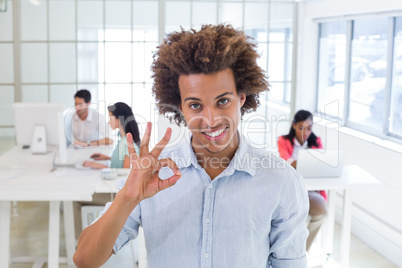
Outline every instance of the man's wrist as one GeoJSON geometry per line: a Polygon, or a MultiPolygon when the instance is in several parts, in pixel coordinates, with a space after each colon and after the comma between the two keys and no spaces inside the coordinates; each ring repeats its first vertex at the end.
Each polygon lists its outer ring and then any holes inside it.
{"type": "Polygon", "coordinates": [[[129,207],[129,211],[131,208],[131,210],[135,208],[142,200],[139,198],[131,194],[129,194],[128,195],[127,190],[124,186],[118,193],[116,196],[116,199],[118,199],[122,201],[122,203],[129,207]]]}

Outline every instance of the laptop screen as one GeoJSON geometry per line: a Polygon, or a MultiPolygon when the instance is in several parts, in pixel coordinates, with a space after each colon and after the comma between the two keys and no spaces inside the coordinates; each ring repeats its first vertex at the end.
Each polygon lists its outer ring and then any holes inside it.
{"type": "Polygon", "coordinates": [[[342,173],[343,164],[344,156],[344,151],[339,149],[303,149],[305,150],[300,150],[297,162],[297,166],[296,169],[299,174],[306,178],[333,178],[340,177],[342,173]]]}

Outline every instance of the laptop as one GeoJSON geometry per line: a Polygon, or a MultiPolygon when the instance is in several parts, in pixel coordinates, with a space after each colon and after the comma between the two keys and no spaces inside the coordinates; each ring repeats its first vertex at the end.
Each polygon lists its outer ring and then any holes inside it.
{"type": "Polygon", "coordinates": [[[305,178],[336,178],[341,176],[343,168],[344,155],[344,151],[340,149],[300,149],[298,158],[296,171],[300,174],[305,178]]]}

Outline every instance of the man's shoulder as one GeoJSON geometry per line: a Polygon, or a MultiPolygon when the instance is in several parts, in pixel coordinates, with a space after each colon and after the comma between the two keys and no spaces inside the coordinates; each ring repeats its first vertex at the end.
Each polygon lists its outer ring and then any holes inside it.
{"type": "Polygon", "coordinates": [[[94,109],[90,109],[90,111],[91,115],[95,118],[105,118],[105,116],[101,114],[96,110],[94,109]]]}
{"type": "Polygon", "coordinates": [[[248,142],[247,144],[242,144],[247,147],[244,149],[240,155],[243,159],[254,159],[259,158],[259,159],[267,161],[282,162],[282,160],[279,156],[278,152],[274,150],[270,150],[268,147],[264,147],[256,146],[248,142]]]}
{"type": "Polygon", "coordinates": [[[286,161],[280,157],[278,152],[268,150],[267,148],[263,148],[249,147],[246,154],[242,156],[244,157],[243,162],[248,162],[255,170],[255,177],[269,177],[273,179],[280,179],[282,180],[287,178],[292,180],[296,178],[296,179],[300,180],[300,176],[292,166],[286,161]]]}

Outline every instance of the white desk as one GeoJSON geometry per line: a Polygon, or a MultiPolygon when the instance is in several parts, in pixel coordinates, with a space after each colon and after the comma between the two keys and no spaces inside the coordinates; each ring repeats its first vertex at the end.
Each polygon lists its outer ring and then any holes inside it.
{"type": "MultiPolygon", "coordinates": [[[[72,201],[92,201],[92,197],[96,185],[99,179],[99,175],[100,171],[95,171],[90,174],[82,175],[58,176],[52,171],[53,152],[45,155],[32,155],[31,151],[21,149],[20,146],[16,146],[0,157],[1,166],[12,166],[16,165],[27,168],[25,173],[17,177],[8,179],[0,178],[0,267],[8,267],[10,260],[10,223],[11,201],[50,201],[49,217],[48,268],[58,267],[59,263],[59,237],[60,215],[60,205],[63,201],[64,213],[69,216],[64,217],[66,237],[67,263],[72,265],[72,259],[75,249],[75,240],[72,205],[72,201]]],[[[101,152],[108,148],[93,148],[89,149],[82,149],[76,152],[84,157],[88,157],[94,152],[101,152]]]]}
{"type": "Polygon", "coordinates": [[[335,206],[336,192],[339,190],[343,191],[343,213],[342,228],[340,249],[341,251],[341,267],[345,268],[349,267],[350,235],[351,235],[352,199],[352,191],[354,188],[358,188],[370,186],[376,186],[380,184],[378,180],[366,171],[356,165],[344,166],[342,176],[339,178],[305,178],[305,185],[308,190],[328,190],[328,217],[324,233],[325,234],[323,244],[324,250],[328,253],[332,252],[333,237],[335,217],[335,206]]]}

